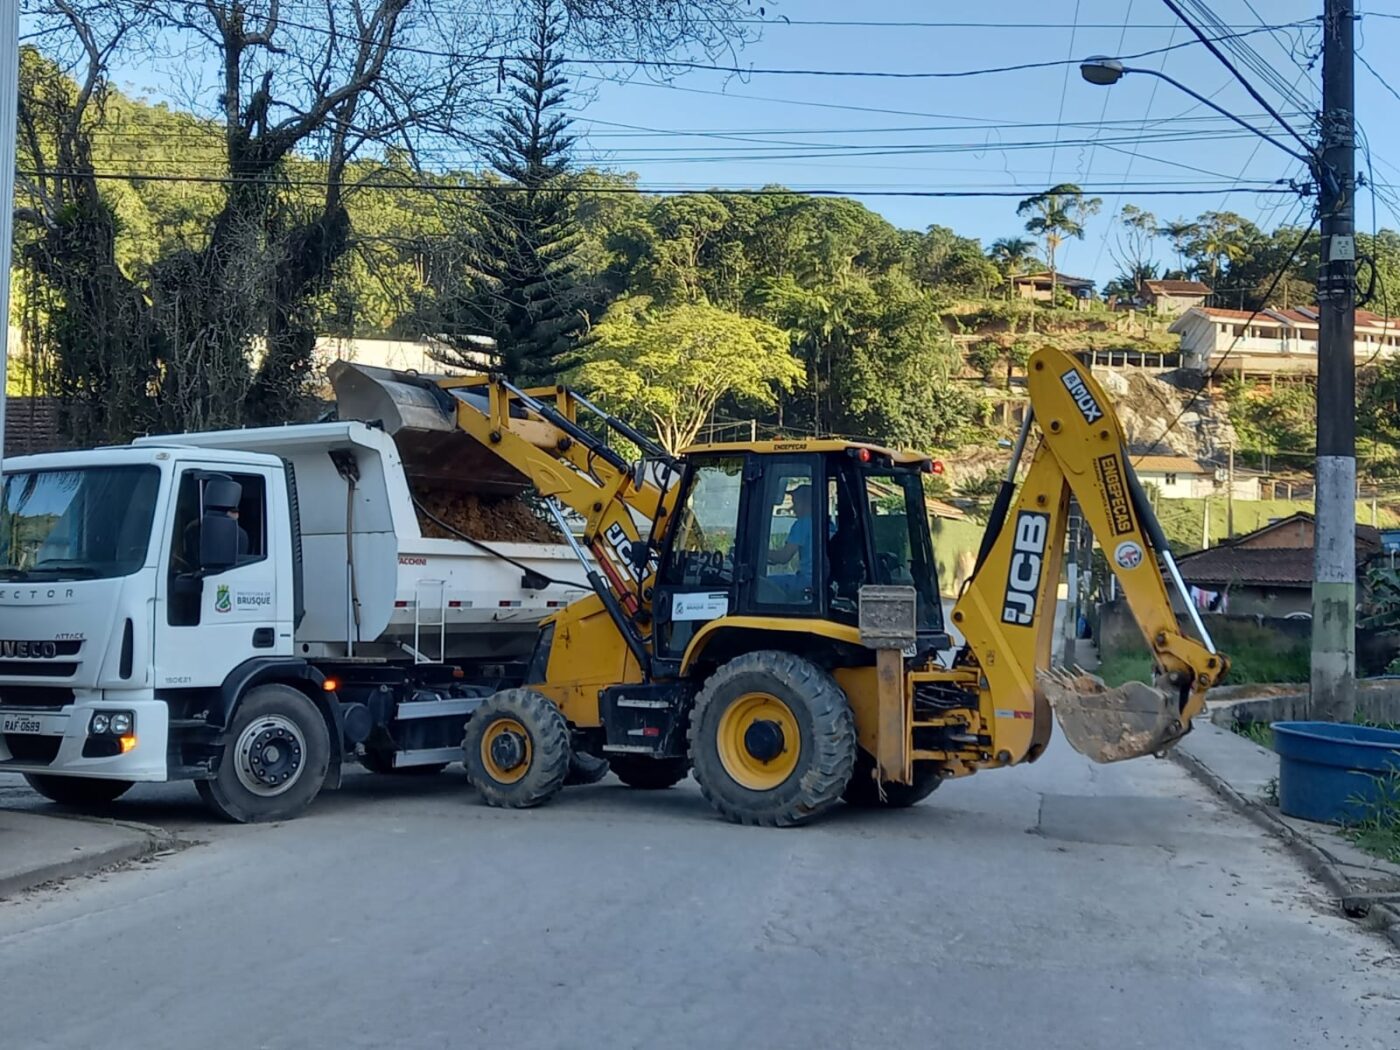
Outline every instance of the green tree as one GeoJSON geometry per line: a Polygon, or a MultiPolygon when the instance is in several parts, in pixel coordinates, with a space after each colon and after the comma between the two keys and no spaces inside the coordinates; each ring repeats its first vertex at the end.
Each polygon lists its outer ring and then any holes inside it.
{"type": "Polygon", "coordinates": [[[593,330],[593,337],[572,379],[595,398],[621,414],[648,422],[661,445],[673,453],[692,443],[723,397],[763,407],[776,405],[776,390],[791,390],[803,382],[803,366],[791,353],[788,336],[773,325],[701,303],[656,306],[647,297],[634,297],[617,301],[593,330]]]}
{"type": "Polygon", "coordinates": [[[437,314],[450,349],[437,354],[450,364],[469,367],[480,364],[480,351],[470,337],[486,335],[495,341],[492,365],[518,381],[535,384],[553,382],[576,347],[598,290],[581,274],[574,254],[580,242],[569,172],[570,120],[564,113],[567,83],[558,51],[563,15],[552,0],[540,0],[529,32],[529,50],[505,71],[510,102],[489,134],[490,162],[499,179],[487,181],[462,234],[456,278],[439,299],[437,314]]]}
{"type": "Polygon", "coordinates": [[[1101,198],[1086,198],[1078,185],[1063,183],[1021,201],[1017,209],[1017,215],[1030,217],[1026,223],[1026,231],[1044,240],[1052,281],[1051,295],[1053,303],[1057,289],[1056,254],[1058,248],[1066,238],[1083,239],[1085,233],[1084,224],[1087,218],[1097,213],[1102,204],[1101,198]]]}
{"type": "Polygon", "coordinates": [[[968,364],[981,376],[984,382],[990,383],[1002,357],[1002,347],[993,340],[986,340],[978,343],[968,352],[967,359],[968,364]]]}
{"type": "Polygon", "coordinates": [[[1254,225],[1233,212],[1207,212],[1200,216],[1195,225],[1194,236],[1185,244],[1185,253],[1198,275],[1209,281],[1213,287],[1218,282],[1223,267],[1232,265],[1245,257],[1252,232],[1258,232],[1254,225]]]}

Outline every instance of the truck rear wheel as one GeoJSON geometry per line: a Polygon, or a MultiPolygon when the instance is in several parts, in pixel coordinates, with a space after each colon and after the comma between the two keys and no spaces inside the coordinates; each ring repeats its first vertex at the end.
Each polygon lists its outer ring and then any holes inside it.
{"type": "Polygon", "coordinates": [[[657,790],[670,788],[684,780],[689,773],[689,761],[683,758],[660,759],[630,756],[617,756],[608,760],[613,772],[628,787],[640,790],[657,790]]]}
{"type": "Polygon", "coordinates": [[[742,655],[722,666],[706,681],[696,699],[689,732],[691,766],[704,795],[725,818],[738,823],[769,826],[792,826],[806,823],[836,803],[851,777],[857,750],[854,720],[846,695],[828,673],[802,657],[782,651],[759,651],[742,655]]]}
{"type": "Polygon", "coordinates": [[[216,777],[195,782],[201,798],[219,815],[242,824],[290,819],[306,809],[322,788],[329,764],[330,742],[326,722],[311,700],[291,686],[272,684],[251,689],[235,710],[216,777]]]}
{"type": "Polygon", "coordinates": [[[888,782],[878,785],[873,776],[874,762],[862,749],[858,756],[854,772],[842,796],[847,804],[862,808],[907,808],[925,799],[937,789],[944,779],[942,771],[938,766],[925,762],[915,764],[912,784],[888,782]]]}
{"type": "Polygon", "coordinates": [[[89,778],[47,774],[24,774],[24,779],[34,791],[54,802],[78,808],[98,807],[112,803],[133,786],[133,781],[89,778]]]}
{"type": "Polygon", "coordinates": [[[465,769],[487,805],[509,808],[532,808],[549,800],[562,788],[570,769],[569,727],[561,711],[543,695],[521,687],[500,692],[487,699],[468,721],[463,744],[465,769]]]}

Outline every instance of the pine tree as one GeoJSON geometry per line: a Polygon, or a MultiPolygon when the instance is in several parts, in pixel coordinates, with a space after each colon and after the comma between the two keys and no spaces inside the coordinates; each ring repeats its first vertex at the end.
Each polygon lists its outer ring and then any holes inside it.
{"type": "Polygon", "coordinates": [[[530,30],[529,51],[502,72],[511,101],[487,137],[488,157],[495,174],[474,201],[474,213],[458,236],[455,266],[437,297],[436,320],[449,347],[438,355],[445,363],[480,368],[481,350],[469,337],[488,336],[496,343],[491,366],[523,384],[551,383],[568,365],[584,331],[589,308],[597,306],[597,288],[581,274],[573,255],[579,241],[569,154],[574,138],[568,134],[570,120],[560,112],[566,97],[567,78],[560,73],[561,18],[554,0],[539,0],[538,15],[530,30]]]}

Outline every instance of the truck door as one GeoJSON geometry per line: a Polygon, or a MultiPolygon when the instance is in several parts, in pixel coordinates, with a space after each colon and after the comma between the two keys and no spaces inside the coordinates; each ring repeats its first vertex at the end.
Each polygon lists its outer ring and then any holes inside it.
{"type": "Polygon", "coordinates": [[[744,480],[745,456],[733,455],[694,460],[687,489],[655,587],[653,606],[656,622],[656,653],[664,658],[680,658],[697,630],[709,621],[728,614],[734,602],[736,579],[735,555],[744,480]]]}
{"type": "Polygon", "coordinates": [[[279,594],[277,576],[280,547],[268,524],[285,517],[280,479],[266,468],[185,465],[176,477],[176,496],[166,522],[166,540],[155,615],[157,686],[165,689],[219,686],[231,669],[254,656],[282,654],[290,650],[291,615],[286,596],[279,594]],[[236,513],[241,536],[237,564],[225,571],[201,575],[198,559],[200,527],[206,511],[205,488],[213,479],[230,479],[242,488],[236,513]]]}

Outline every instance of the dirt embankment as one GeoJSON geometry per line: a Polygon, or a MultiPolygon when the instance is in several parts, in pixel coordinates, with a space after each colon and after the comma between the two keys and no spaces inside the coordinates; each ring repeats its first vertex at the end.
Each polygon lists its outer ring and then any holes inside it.
{"type": "Polygon", "coordinates": [[[524,497],[516,496],[492,497],[467,493],[415,492],[420,529],[424,538],[459,539],[450,529],[454,529],[470,538],[484,542],[558,543],[564,542],[554,525],[538,515],[524,497]],[[443,528],[434,518],[451,528],[443,528]]]}

